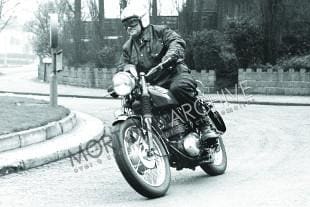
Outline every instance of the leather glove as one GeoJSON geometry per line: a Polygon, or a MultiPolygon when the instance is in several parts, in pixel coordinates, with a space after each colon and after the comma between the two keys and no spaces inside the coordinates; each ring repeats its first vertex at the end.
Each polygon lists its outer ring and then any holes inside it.
{"type": "Polygon", "coordinates": [[[162,66],[165,68],[167,68],[173,66],[177,63],[178,58],[177,55],[173,54],[174,55],[165,56],[162,58],[162,62],[164,62],[168,60],[170,60],[162,66]]]}

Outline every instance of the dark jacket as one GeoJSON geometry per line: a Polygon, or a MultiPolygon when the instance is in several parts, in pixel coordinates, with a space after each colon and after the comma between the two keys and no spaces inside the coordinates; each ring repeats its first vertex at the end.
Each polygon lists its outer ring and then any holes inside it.
{"type": "Polygon", "coordinates": [[[136,65],[139,71],[147,72],[151,68],[170,57],[178,59],[177,63],[174,70],[166,70],[159,74],[158,73],[158,77],[154,77],[153,83],[160,85],[170,79],[178,73],[185,72],[189,72],[189,70],[184,63],[184,52],[186,44],[184,40],[177,33],[166,26],[158,25],[150,25],[143,29],[141,36],[138,41],[131,38],[123,45],[123,51],[120,60],[122,64],[132,64],[136,65]]]}

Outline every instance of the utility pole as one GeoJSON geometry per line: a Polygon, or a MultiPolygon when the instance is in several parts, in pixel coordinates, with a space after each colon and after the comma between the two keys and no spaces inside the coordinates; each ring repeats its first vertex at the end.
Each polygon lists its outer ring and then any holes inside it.
{"type": "Polygon", "coordinates": [[[57,14],[51,14],[50,17],[50,42],[52,58],[52,71],[50,81],[50,104],[52,107],[56,107],[58,105],[57,100],[58,93],[57,90],[57,74],[56,61],[58,41],[58,18],[57,14]]]}

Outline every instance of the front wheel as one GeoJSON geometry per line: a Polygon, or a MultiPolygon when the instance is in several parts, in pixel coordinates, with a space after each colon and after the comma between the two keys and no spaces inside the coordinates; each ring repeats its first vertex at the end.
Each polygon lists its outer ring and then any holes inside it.
{"type": "Polygon", "coordinates": [[[199,166],[205,171],[205,172],[211,176],[214,176],[224,174],[225,170],[226,172],[227,164],[227,157],[225,147],[221,136],[219,139],[218,137],[218,144],[219,144],[218,148],[214,153],[214,162],[210,163],[204,163],[199,166]]]}
{"type": "Polygon", "coordinates": [[[155,132],[153,132],[154,154],[153,156],[149,156],[147,152],[148,150],[148,146],[142,131],[140,121],[133,119],[129,119],[114,126],[112,143],[113,147],[114,157],[121,172],[127,181],[137,192],[146,197],[153,198],[163,196],[167,191],[170,185],[171,175],[168,157],[166,152],[163,146],[155,132]]]}

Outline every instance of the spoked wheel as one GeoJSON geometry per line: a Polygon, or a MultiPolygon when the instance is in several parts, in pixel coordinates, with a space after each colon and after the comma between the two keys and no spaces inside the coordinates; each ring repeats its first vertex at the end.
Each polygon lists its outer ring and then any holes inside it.
{"type": "Polygon", "coordinates": [[[212,176],[214,176],[224,174],[225,170],[226,172],[227,164],[227,157],[225,147],[223,142],[222,137],[221,137],[217,140],[219,145],[217,148],[214,153],[214,161],[211,163],[204,163],[199,166],[208,174],[212,176]]]}
{"type": "Polygon", "coordinates": [[[115,158],[119,168],[128,183],[139,193],[145,197],[152,198],[163,196],[167,191],[169,187],[171,178],[169,161],[164,148],[155,133],[153,133],[154,152],[150,155],[148,152],[148,145],[143,134],[139,121],[133,119],[129,119],[121,123],[116,124],[113,133],[114,135],[112,144],[115,158]]]}

